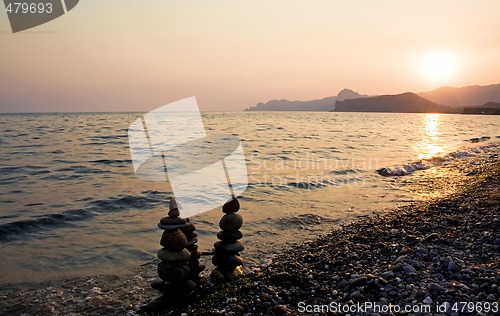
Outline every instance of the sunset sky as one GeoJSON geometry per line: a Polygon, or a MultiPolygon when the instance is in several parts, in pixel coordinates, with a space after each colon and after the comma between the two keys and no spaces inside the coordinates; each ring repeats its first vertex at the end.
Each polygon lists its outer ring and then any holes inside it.
{"type": "Polygon", "coordinates": [[[13,34],[5,11],[0,11],[0,112],[91,111],[149,111],[160,106],[186,97],[195,96],[201,109],[207,111],[236,111],[273,99],[306,100],[336,95],[342,88],[349,88],[364,94],[379,94],[428,91],[443,86],[483,85],[500,83],[500,1],[319,1],[180,1],[82,0],[73,10],[59,18],[29,30],[13,34]]]}

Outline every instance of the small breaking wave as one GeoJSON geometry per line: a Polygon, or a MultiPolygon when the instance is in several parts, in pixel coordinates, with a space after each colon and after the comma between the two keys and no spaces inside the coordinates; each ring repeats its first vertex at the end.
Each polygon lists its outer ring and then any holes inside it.
{"type": "Polygon", "coordinates": [[[410,174],[418,170],[425,170],[431,168],[431,166],[421,161],[417,161],[409,164],[398,165],[391,167],[378,169],[377,171],[380,175],[385,176],[401,176],[410,174]]]}
{"type": "Polygon", "coordinates": [[[436,156],[429,158],[413,162],[407,164],[397,165],[396,166],[383,168],[376,170],[379,175],[384,176],[403,176],[411,174],[416,171],[421,170],[425,170],[442,163],[456,159],[470,157],[475,157],[482,153],[487,151],[492,148],[500,146],[500,143],[496,142],[476,147],[466,147],[459,150],[442,155],[436,156]]]}

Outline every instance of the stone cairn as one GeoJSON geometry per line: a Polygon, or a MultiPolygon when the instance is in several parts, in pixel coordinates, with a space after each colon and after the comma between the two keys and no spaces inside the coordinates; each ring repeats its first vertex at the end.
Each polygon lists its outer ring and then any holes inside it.
{"type": "Polygon", "coordinates": [[[199,279],[199,273],[205,268],[199,264],[200,253],[196,250],[198,249],[195,227],[188,219],[182,219],[174,198],[171,198],[169,205],[169,209],[168,216],[161,219],[158,227],[164,230],[160,242],[161,248],[158,252],[158,257],[161,261],[158,266],[158,274],[161,279],[156,279],[151,282],[151,287],[161,292],[162,296],[146,305],[143,311],[149,311],[163,308],[168,304],[173,304],[181,302],[193,292],[199,279]]]}
{"type": "Polygon", "coordinates": [[[198,251],[197,238],[197,233],[195,233],[195,226],[186,218],[187,222],[184,226],[180,228],[181,232],[185,235],[187,239],[187,243],[186,248],[190,253],[190,257],[188,261],[190,271],[189,275],[189,279],[193,281],[198,284],[200,281],[200,273],[205,269],[205,265],[201,265],[199,260],[202,254],[198,251]]]}
{"type": "Polygon", "coordinates": [[[212,258],[212,262],[216,267],[211,274],[211,279],[215,282],[220,283],[229,281],[234,279],[243,273],[242,268],[243,260],[240,256],[240,252],[244,250],[243,244],[238,240],[242,238],[242,234],[240,230],[243,224],[243,217],[237,213],[240,207],[239,201],[233,196],[232,199],[227,202],[223,205],[222,212],[226,214],[221,219],[218,226],[222,229],[217,235],[217,237],[220,241],[215,242],[214,247],[214,254],[212,258]]]}

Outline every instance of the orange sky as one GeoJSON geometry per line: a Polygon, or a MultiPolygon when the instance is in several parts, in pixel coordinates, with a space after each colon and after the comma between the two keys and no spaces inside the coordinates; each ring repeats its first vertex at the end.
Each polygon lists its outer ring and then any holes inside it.
{"type": "Polygon", "coordinates": [[[500,1],[330,1],[179,1],[83,0],[66,15],[33,29],[12,34],[5,11],[0,13],[0,112],[67,111],[147,111],[185,97],[196,96],[201,109],[208,111],[239,110],[272,99],[306,100],[336,95],[342,88],[349,88],[364,94],[377,94],[428,91],[444,85],[454,86],[481,85],[500,83],[500,1]],[[438,80],[422,73],[422,58],[434,52],[443,52],[454,60],[454,72],[438,80]]]}

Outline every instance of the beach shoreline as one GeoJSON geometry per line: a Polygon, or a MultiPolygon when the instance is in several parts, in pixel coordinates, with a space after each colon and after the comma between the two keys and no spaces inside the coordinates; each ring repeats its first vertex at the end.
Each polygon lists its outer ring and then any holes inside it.
{"type": "MultiPolygon", "coordinates": [[[[294,244],[277,254],[271,264],[251,272],[238,281],[222,286],[206,285],[194,295],[192,303],[176,307],[165,313],[175,315],[185,312],[189,315],[242,314],[254,315],[297,314],[301,312],[301,306],[314,314],[322,314],[306,308],[327,305],[333,302],[351,305],[360,302],[377,302],[383,305],[428,305],[433,308],[444,302],[473,302],[484,308],[486,303],[500,303],[500,277],[497,272],[500,267],[500,167],[498,155],[493,155],[486,160],[471,165],[467,183],[460,191],[431,202],[413,203],[386,213],[361,218],[311,242],[294,244]]],[[[148,285],[156,275],[156,261],[148,261],[127,276],[105,275],[45,282],[0,285],[0,315],[134,315],[142,305],[160,295],[148,285]]],[[[450,309],[448,315],[454,315],[450,309]]]]}

